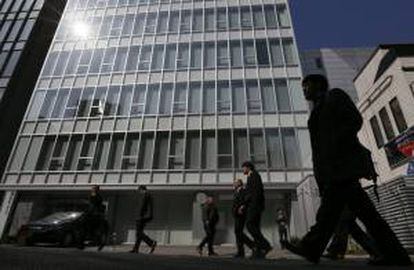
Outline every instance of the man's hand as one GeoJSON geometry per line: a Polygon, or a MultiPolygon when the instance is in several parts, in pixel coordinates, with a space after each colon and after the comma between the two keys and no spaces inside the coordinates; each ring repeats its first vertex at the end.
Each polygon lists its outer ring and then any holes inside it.
{"type": "Polygon", "coordinates": [[[242,215],[244,211],[245,207],[244,205],[243,205],[239,207],[237,212],[238,212],[239,215],[242,215]]]}

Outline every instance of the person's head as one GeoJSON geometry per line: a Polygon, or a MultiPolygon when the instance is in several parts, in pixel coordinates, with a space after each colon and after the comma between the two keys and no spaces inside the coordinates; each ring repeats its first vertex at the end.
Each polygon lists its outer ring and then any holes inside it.
{"type": "Polygon", "coordinates": [[[206,196],[205,203],[208,205],[210,205],[214,203],[214,200],[212,196],[208,196],[207,198],[206,196]]]}
{"type": "Polygon", "coordinates": [[[243,162],[242,167],[241,165],[243,172],[243,174],[247,175],[248,174],[252,171],[256,170],[255,169],[254,165],[252,165],[254,164],[248,161],[244,161],[246,162],[243,162]]]}
{"type": "Polygon", "coordinates": [[[141,185],[138,187],[138,191],[141,193],[145,193],[147,191],[147,187],[145,185],[141,185]]]}
{"type": "Polygon", "coordinates": [[[100,189],[99,185],[93,185],[91,189],[91,193],[93,194],[97,194],[98,193],[100,189]]]}
{"type": "Polygon", "coordinates": [[[302,85],[304,93],[305,99],[309,101],[315,101],[317,100],[327,92],[329,88],[328,80],[327,79],[324,75],[318,74],[310,74],[305,77],[302,82],[302,85]]]}
{"type": "Polygon", "coordinates": [[[243,182],[242,179],[236,179],[233,184],[234,188],[237,189],[243,186],[243,182]]]}

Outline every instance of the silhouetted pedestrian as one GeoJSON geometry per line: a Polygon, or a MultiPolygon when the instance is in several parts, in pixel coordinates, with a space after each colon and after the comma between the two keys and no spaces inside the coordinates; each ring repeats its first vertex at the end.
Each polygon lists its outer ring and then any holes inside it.
{"type": "Polygon", "coordinates": [[[157,246],[157,242],[146,235],[144,231],[145,227],[153,218],[153,198],[147,189],[145,185],[140,185],[138,190],[141,195],[141,206],[138,219],[136,221],[136,238],[134,248],[129,252],[138,254],[141,242],[144,241],[150,248],[149,253],[152,254],[157,246]]]}
{"type": "Polygon", "coordinates": [[[374,240],[383,257],[370,263],[377,265],[410,265],[411,261],[407,253],[389,226],[380,215],[359,182],[360,178],[372,179],[377,176],[372,167],[370,152],[360,144],[357,135],[362,126],[363,120],[359,112],[348,95],[342,89],[334,89],[329,91],[327,79],[321,75],[309,75],[303,81],[304,94],[307,100],[312,101],[314,106],[308,122],[313,153],[314,174],[321,192],[321,203],[316,218],[316,223],[304,237],[297,246],[286,242],[286,248],[314,263],[318,262],[330,239],[346,206],[361,220],[374,240]]]}
{"type": "Polygon", "coordinates": [[[356,217],[354,213],[346,206],[340,218],[336,228],[333,235],[332,240],[327,249],[327,253],[324,257],[334,260],[339,260],[344,258],[347,248],[349,235],[370,255],[371,259],[376,260],[381,257],[381,255],[375,244],[375,242],[370,235],[366,234],[360,226],[356,221],[356,217]]]}
{"type": "Polygon", "coordinates": [[[237,251],[235,258],[245,258],[245,252],[244,245],[253,250],[254,246],[254,242],[244,233],[245,224],[246,220],[246,210],[240,211],[239,212],[239,208],[243,205],[246,191],[243,182],[240,178],[234,181],[234,191],[233,204],[232,211],[234,219],[234,227],[236,239],[237,251]]]}
{"type": "Polygon", "coordinates": [[[103,240],[103,233],[108,233],[104,230],[107,230],[105,220],[105,205],[103,204],[103,200],[100,194],[100,187],[98,185],[94,185],[91,189],[89,197],[89,201],[88,208],[84,214],[82,226],[78,232],[78,249],[84,249],[84,244],[86,236],[89,234],[98,246],[98,250],[101,250],[105,244],[103,240]]]}
{"type": "Polygon", "coordinates": [[[262,180],[259,174],[255,169],[254,165],[250,162],[245,161],[242,165],[243,173],[247,176],[246,193],[244,197],[243,205],[239,209],[240,213],[246,211],[246,226],[248,231],[253,238],[254,244],[254,250],[252,255],[252,259],[258,259],[265,258],[267,254],[272,248],[261,232],[261,219],[265,206],[265,201],[264,190],[262,180]]]}
{"type": "Polygon", "coordinates": [[[280,244],[281,242],[281,248],[284,249],[284,244],[287,240],[288,242],[288,220],[284,210],[283,209],[279,209],[276,214],[276,222],[278,226],[279,238],[280,244]]]}
{"type": "Polygon", "coordinates": [[[208,256],[213,256],[218,255],[214,251],[213,244],[214,246],[214,240],[216,232],[216,226],[219,220],[218,210],[216,206],[212,197],[207,197],[205,201],[202,206],[202,219],[204,228],[206,235],[205,237],[198,246],[197,250],[201,257],[204,247],[207,243],[208,249],[208,256]]]}

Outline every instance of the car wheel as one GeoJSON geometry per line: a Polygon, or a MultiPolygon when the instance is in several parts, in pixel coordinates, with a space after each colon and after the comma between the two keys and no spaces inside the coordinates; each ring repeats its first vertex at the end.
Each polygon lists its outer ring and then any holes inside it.
{"type": "Polygon", "coordinates": [[[72,232],[66,232],[63,236],[61,240],[60,245],[62,247],[68,247],[73,245],[74,243],[74,236],[72,232]]]}

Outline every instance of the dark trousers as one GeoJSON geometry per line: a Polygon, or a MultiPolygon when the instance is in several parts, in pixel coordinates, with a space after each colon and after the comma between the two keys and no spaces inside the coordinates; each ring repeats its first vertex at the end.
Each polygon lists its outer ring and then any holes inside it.
{"type": "Polygon", "coordinates": [[[236,239],[237,250],[237,254],[241,255],[245,255],[244,245],[248,246],[252,250],[254,246],[254,242],[244,233],[246,218],[245,216],[235,216],[234,222],[235,222],[234,227],[236,239]]]}
{"type": "Polygon", "coordinates": [[[281,244],[281,248],[284,249],[285,247],[283,243],[286,241],[288,241],[288,233],[287,229],[285,225],[279,225],[278,232],[279,230],[279,240],[281,244]]]}
{"type": "Polygon", "coordinates": [[[327,249],[330,254],[338,256],[344,256],[346,252],[347,248],[348,241],[349,235],[372,257],[380,257],[381,255],[379,251],[376,247],[374,239],[365,233],[357,223],[355,215],[350,211],[347,205],[344,210],[337,226],[335,230],[334,235],[330,244],[327,249]]]}
{"type": "Polygon", "coordinates": [[[214,253],[213,244],[214,246],[214,239],[216,232],[216,224],[204,224],[204,228],[206,235],[199,245],[199,249],[200,247],[201,249],[207,244],[209,253],[214,253]]]}
{"type": "Polygon", "coordinates": [[[316,223],[302,240],[301,244],[309,254],[314,257],[319,257],[321,256],[333,233],[344,210],[346,205],[366,227],[369,235],[373,238],[381,254],[387,259],[394,261],[410,261],[407,253],[389,226],[377,211],[366,193],[362,188],[359,182],[355,180],[341,185],[332,185],[325,188],[324,195],[321,199],[321,203],[316,218],[316,223]]]}
{"type": "Polygon", "coordinates": [[[248,208],[246,218],[246,226],[248,231],[252,237],[254,242],[254,247],[258,250],[267,250],[271,249],[271,247],[268,241],[266,240],[261,231],[261,222],[262,210],[260,209],[248,208]]]}
{"type": "Polygon", "coordinates": [[[143,219],[141,220],[137,220],[136,223],[136,237],[135,244],[133,250],[137,252],[139,251],[139,248],[142,241],[143,241],[149,246],[150,246],[154,245],[155,241],[148,237],[144,232],[144,231],[146,224],[151,220],[149,219],[143,219]]]}

